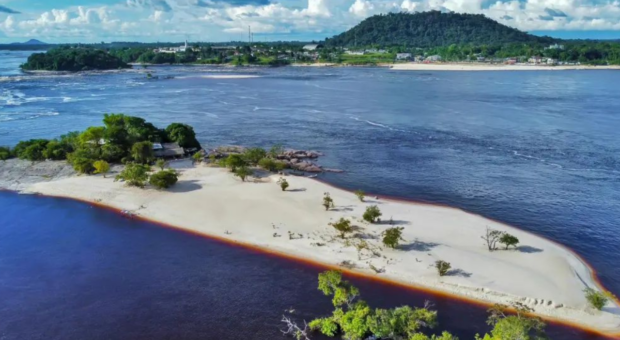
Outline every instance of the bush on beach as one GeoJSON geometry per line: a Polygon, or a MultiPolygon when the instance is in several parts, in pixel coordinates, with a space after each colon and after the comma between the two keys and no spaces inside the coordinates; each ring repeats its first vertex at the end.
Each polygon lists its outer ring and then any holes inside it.
{"type": "Polygon", "coordinates": [[[178,174],[175,170],[171,169],[167,169],[165,170],[161,170],[156,173],[152,174],[149,179],[149,183],[158,189],[165,189],[169,188],[174,185],[178,182],[178,174]]]}

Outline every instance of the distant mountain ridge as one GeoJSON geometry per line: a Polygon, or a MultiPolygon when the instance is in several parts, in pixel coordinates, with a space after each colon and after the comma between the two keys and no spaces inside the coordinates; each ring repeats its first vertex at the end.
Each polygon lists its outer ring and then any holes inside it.
{"type": "Polygon", "coordinates": [[[20,42],[16,42],[10,44],[12,45],[47,45],[47,43],[41,41],[36,39],[31,39],[27,41],[22,43],[20,42]]]}
{"type": "Polygon", "coordinates": [[[557,40],[549,37],[538,37],[499,23],[483,15],[451,13],[444,13],[437,11],[414,13],[393,13],[382,15],[376,15],[368,18],[349,30],[325,41],[326,46],[343,46],[347,47],[376,45],[387,46],[403,45],[419,47],[430,47],[466,44],[483,45],[518,43],[550,43],[557,40]]]}

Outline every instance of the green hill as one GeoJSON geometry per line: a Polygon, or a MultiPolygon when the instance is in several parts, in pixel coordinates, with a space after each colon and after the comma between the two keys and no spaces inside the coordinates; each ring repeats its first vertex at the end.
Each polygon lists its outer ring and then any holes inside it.
{"type": "Polygon", "coordinates": [[[125,68],[131,67],[117,57],[110,54],[106,51],[98,49],[65,46],[54,48],[44,53],[35,53],[30,56],[25,64],[21,65],[22,70],[70,71],[107,70],[125,68]]]}
{"type": "Polygon", "coordinates": [[[450,13],[442,13],[438,11],[411,13],[393,13],[369,17],[351,29],[330,39],[326,39],[325,44],[330,47],[341,46],[347,47],[376,45],[387,46],[404,45],[418,47],[430,47],[445,46],[456,44],[493,45],[515,43],[549,43],[555,40],[551,38],[535,36],[501,24],[482,15],[450,13]]]}

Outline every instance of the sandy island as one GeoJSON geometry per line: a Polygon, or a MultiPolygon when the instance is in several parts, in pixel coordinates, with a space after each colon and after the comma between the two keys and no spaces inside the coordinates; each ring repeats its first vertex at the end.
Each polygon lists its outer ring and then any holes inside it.
{"type": "Polygon", "coordinates": [[[478,301],[509,304],[518,301],[532,307],[537,314],[608,334],[620,335],[620,307],[615,303],[610,303],[600,312],[587,307],[583,292],[584,287],[601,289],[587,264],[565,247],[524,231],[458,209],[367,197],[366,202],[360,202],[354,194],[306,177],[286,176],[291,187],[284,193],[276,183],[280,176],[265,174],[244,183],[226,170],[205,165],[194,166],[188,161],[177,161],[170,164],[181,172],[179,183],[168,191],[132,188],[113,181],[114,173],[105,178],[98,176],[76,176],[66,162],[46,162],[34,163],[16,160],[0,162],[0,187],[25,192],[72,198],[98,203],[191,231],[261,248],[299,258],[336,266],[348,263],[357,272],[478,301]],[[396,250],[382,248],[380,238],[381,231],[392,226],[388,223],[369,224],[360,220],[364,210],[368,205],[377,205],[382,211],[384,220],[393,220],[394,225],[404,227],[404,245],[396,250]],[[487,226],[497,230],[508,231],[520,239],[520,247],[516,250],[488,251],[481,238],[487,226]],[[341,217],[350,218],[359,229],[356,237],[347,242],[337,237],[336,232],[327,224],[341,217]],[[453,269],[449,276],[439,277],[433,263],[439,259],[450,262],[453,269]],[[329,192],[335,203],[335,209],[326,212],[321,204],[324,192],[329,192]],[[358,251],[355,246],[363,239],[380,256],[374,256],[370,250],[358,251]]]}
{"type": "Polygon", "coordinates": [[[395,70],[429,71],[550,71],[573,70],[620,70],[620,66],[616,65],[602,66],[578,65],[564,65],[558,66],[536,65],[515,65],[493,64],[471,63],[434,63],[430,64],[418,63],[399,63],[391,65],[390,69],[395,70]]]}

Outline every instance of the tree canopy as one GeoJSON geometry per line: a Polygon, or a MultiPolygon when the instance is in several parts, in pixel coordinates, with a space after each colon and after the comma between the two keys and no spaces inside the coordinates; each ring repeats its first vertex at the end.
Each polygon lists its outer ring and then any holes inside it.
{"type": "Polygon", "coordinates": [[[332,46],[348,47],[377,45],[388,46],[403,45],[417,47],[425,47],[448,46],[454,44],[479,44],[532,43],[552,43],[554,39],[546,37],[538,37],[501,24],[482,15],[476,14],[444,13],[436,11],[414,13],[393,13],[371,16],[353,28],[330,39],[326,39],[325,46],[332,46]]]}
{"type": "Polygon", "coordinates": [[[27,62],[21,65],[21,69],[28,70],[65,71],[70,71],[74,72],[92,70],[104,70],[128,68],[131,67],[117,57],[110,54],[106,51],[99,49],[80,47],[63,46],[52,49],[44,53],[35,53],[29,56],[27,62]]]}
{"type": "MultiPolygon", "coordinates": [[[[360,291],[349,282],[343,279],[340,272],[332,270],[319,274],[319,283],[318,288],[325,296],[332,296],[332,303],[335,308],[331,316],[316,319],[308,324],[310,329],[331,337],[341,333],[343,339],[356,340],[375,338],[380,339],[431,339],[419,331],[425,328],[434,328],[437,324],[437,312],[424,308],[412,308],[408,306],[404,306],[392,309],[373,309],[364,301],[359,299],[360,291]]],[[[441,338],[432,339],[455,340],[457,339],[445,331],[441,338]]]]}
{"type": "Polygon", "coordinates": [[[201,147],[195,136],[195,133],[192,127],[186,124],[176,123],[172,123],[167,127],[165,131],[167,135],[168,139],[179,144],[182,148],[201,148],[201,147]]]}

